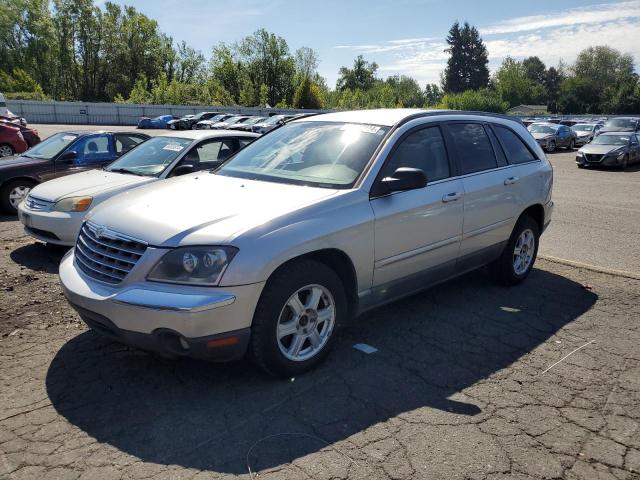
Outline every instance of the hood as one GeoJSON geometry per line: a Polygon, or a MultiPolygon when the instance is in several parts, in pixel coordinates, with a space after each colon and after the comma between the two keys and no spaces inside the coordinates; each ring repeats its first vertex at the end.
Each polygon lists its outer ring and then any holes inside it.
{"type": "Polygon", "coordinates": [[[583,153],[594,154],[606,154],[614,151],[619,149],[623,149],[626,147],[619,145],[600,145],[591,143],[591,144],[586,145],[579,150],[583,153]]]}
{"type": "Polygon", "coordinates": [[[225,244],[241,233],[269,222],[303,207],[337,194],[339,190],[291,185],[229,177],[203,172],[199,172],[151,184],[124,192],[95,207],[86,217],[96,224],[103,225],[117,232],[147,241],[151,245],[173,246],[195,244],[225,244]]]}
{"type": "Polygon", "coordinates": [[[156,177],[145,177],[129,174],[125,174],[109,172],[102,170],[91,170],[83,172],[65,176],[45,182],[33,188],[31,192],[35,197],[50,201],[55,201],[63,197],[89,195],[94,196],[104,192],[126,188],[156,180],[156,177]]]}
{"type": "Polygon", "coordinates": [[[543,139],[549,137],[553,137],[554,135],[555,134],[547,133],[531,133],[535,140],[543,139]]]}
{"type": "Polygon", "coordinates": [[[33,158],[21,155],[14,156],[4,157],[0,158],[0,170],[7,168],[19,167],[27,165],[32,165],[40,163],[47,163],[52,161],[49,160],[33,158]]]}
{"type": "Polygon", "coordinates": [[[578,131],[576,133],[578,137],[582,137],[589,136],[593,134],[593,132],[587,131],[578,131]]]}

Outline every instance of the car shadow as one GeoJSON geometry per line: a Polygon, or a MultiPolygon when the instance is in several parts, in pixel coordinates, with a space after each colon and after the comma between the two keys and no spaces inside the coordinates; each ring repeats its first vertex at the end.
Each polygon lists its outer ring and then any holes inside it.
{"type": "Polygon", "coordinates": [[[34,242],[17,248],[10,253],[10,258],[16,263],[26,267],[33,271],[50,273],[54,274],[58,272],[58,268],[61,260],[64,255],[69,249],[69,247],[56,246],[52,245],[45,245],[44,243],[34,242]]]}
{"type": "Polygon", "coordinates": [[[574,281],[536,268],[525,284],[508,289],[489,285],[485,274],[479,271],[365,314],[354,325],[345,329],[327,362],[311,372],[294,379],[281,380],[265,376],[247,362],[218,365],[191,360],[169,361],[112,342],[89,330],[72,339],[58,351],[47,372],[46,387],[50,400],[58,413],[89,436],[145,461],[219,472],[246,473],[248,460],[254,471],[284,465],[399,415],[410,416],[427,409],[442,422],[455,422],[459,416],[483,416],[482,405],[464,394],[464,390],[513,364],[591,308],[598,297],[574,281]],[[369,356],[353,348],[354,343],[367,343],[379,349],[369,356]]]}
{"type": "Polygon", "coordinates": [[[18,220],[16,215],[12,215],[0,214],[0,223],[2,223],[16,221],[18,220]]]}

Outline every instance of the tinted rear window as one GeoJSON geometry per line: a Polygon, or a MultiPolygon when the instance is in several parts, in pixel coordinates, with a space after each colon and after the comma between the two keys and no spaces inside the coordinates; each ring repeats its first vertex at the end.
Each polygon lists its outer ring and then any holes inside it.
{"type": "Polygon", "coordinates": [[[511,164],[517,164],[537,160],[521,139],[512,131],[504,127],[494,125],[495,131],[506,153],[508,162],[511,164]]]}
{"type": "Polygon", "coordinates": [[[472,123],[456,123],[448,126],[461,166],[462,174],[467,174],[486,170],[496,168],[497,164],[493,149],[489,139],[484,129],[483,125],[472,123]]]}

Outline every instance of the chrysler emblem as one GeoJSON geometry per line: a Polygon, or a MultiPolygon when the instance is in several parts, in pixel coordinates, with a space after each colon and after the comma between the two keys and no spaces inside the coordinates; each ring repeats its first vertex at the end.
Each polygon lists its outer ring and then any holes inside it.
{"type": "Polygon", "coordinates": [[[100,226],[95,229],[94,233],[97,238],[100,239],[104,237],[105,233],[107,230],[107,228],[103,226],[100,226]]]}

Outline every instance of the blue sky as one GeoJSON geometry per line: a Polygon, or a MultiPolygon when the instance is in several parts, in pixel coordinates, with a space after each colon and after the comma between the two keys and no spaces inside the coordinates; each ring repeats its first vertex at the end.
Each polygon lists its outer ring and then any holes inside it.
{"type": "Polygon", "coordinates": [[[565,0],[561,1],[484,0],[391,0],[387,1],[341,0],[300,1],[286,0],[147,0],[117,1],[122,4],[132,4],[140,11],[159,22],[160,28],[176,40],[184,40],[209,57],[212,46],[221,41],[231,43],[262,27],[285,38],[292,51],[301,46],[308,46],[316,50],[321,57],[320,72],[334,87],[340,66],[351,65],[356,55],[363,54],[366,59],[378,63],[380,77],[396,74],[409,74],[421,83],[437,82],[446,61],[444,38],[454,20],[468,21],[478,27],[489,50],[490,68],[495,69],[507,54],[519,58],[535,54],[548,64],[556,64],[561,59],[571,64],[579,51],[591,45],[605,44],[634,55],[636,62],[640,62],[640,0],[616,1],[565,0]]]}

